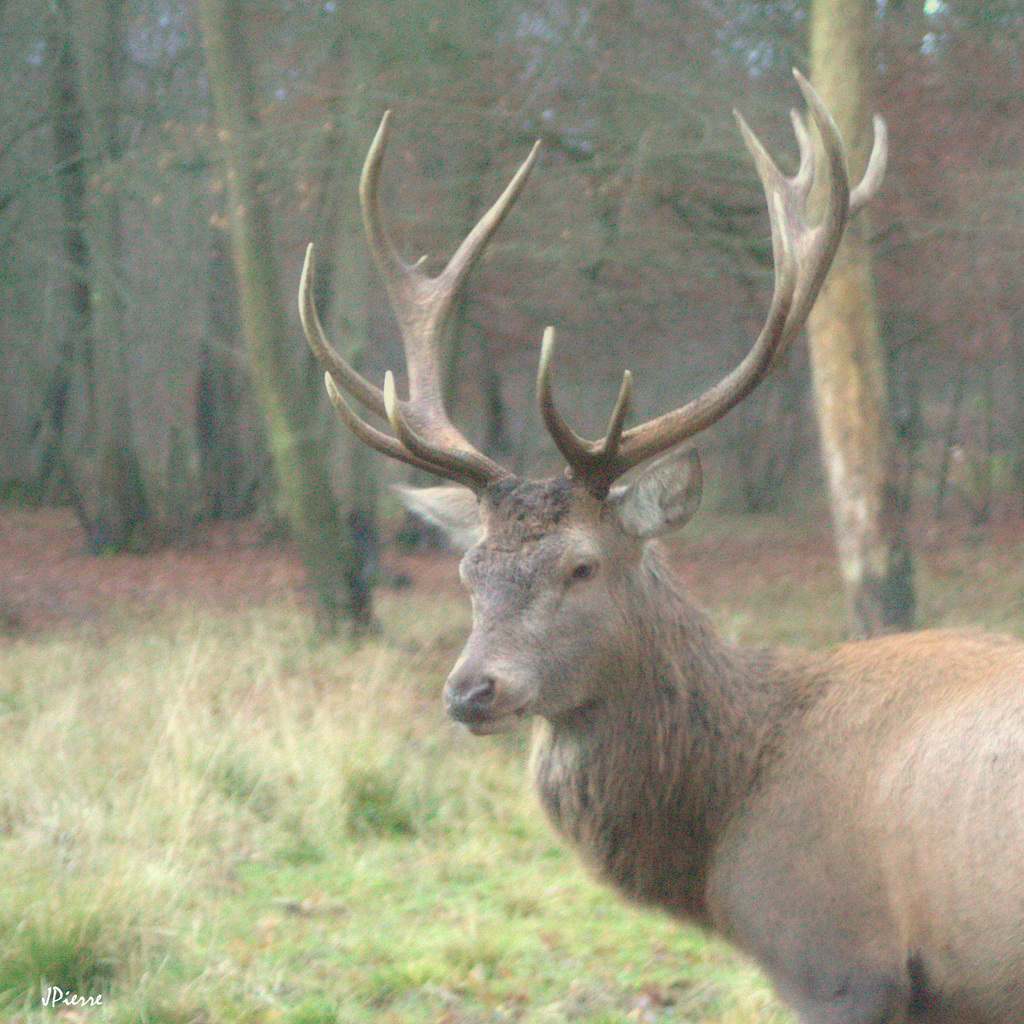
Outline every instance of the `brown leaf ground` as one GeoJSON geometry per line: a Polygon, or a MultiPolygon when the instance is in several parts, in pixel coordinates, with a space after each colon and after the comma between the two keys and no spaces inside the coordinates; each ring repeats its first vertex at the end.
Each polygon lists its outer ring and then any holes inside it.
{"type": "MultiPolygon", "coordinates": [[[[278,603],[308,604],[302,567],[289,546],[266,539],[266,525],[255,520],[238,524],[219,524],[203,531],[189,548],[167,548],[136,554],[94,555],[86,552],[83,533],[73,513],[65,509],[28,510],[0,507],[0,631],[8,635],[36,634],[58,628],[95,627],[113,615],[143,619],[155,617],[184,602],[200,607],[227,608],[278,603]]],[[[386,576],[401,575],[417,587],[459,589],[454,556],[442,554],[419,556],[385,552],[386,576]]]]}
{"type": "MultiPolygon", "coordinates": [[[[82,533],[72,512],[65,509],[0,508],[0,636],[36,635],[59,629],[98,629],[113,616],[120,621],[153,619],[184,603],[201,607],[232,609],[269,604],[309,605],[302,567],[288,545],[268,540],[265,525],[259,521],[211,526],[188,549],[166,548],[146,553],[96,556],[86,552],[82,533]]],[[[713,610],[736,608],[756,618],[773,612],[762,603],[776,604],[797,590],[829,595],[841,606],[831,539],[823,516],[797,525],[769,517],[746,517],[675,537],[670,547],[688,590],[699,603],[713,610]]],[[[932,525],[915,531],[914,544],[922,593],[918,595],[923,626],[944,619],[969,590],[971,607],[962,609],[967,620],[983,605],[1007,599],[1001,591],[1012,586],[1015,604],[1024,528],[1016,515],[993,523],[981,537],[954,526],[939,531],[932,525]],[[956,589],[947,597],[942,591],[946,582],[956,589]]],[[[413,554],[388,547],[382,555],[383,579],[401,579],[429,593],[459,594],[456,555],[443,552],[413,554]]],[[[835,623],[835,639],[841,637],[841,623],[835,623]]]]}

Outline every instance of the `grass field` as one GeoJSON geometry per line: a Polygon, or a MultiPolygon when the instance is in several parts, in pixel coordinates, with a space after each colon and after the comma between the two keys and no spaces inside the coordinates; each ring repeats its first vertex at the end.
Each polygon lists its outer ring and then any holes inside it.
{"type": "MultiPolygon", "coordinates": [[[[294,601],[227,610],[181,603],[155,618],[113,608],[101,629],[67,627],[0,643],[0,1019],[25,1023],[55,1019],[41,999],[54,988],[65,993],[59,1019],[170,1024],[380,1022],[411,1024],[678,1022],[780,1022],[790,1020],[757,974],[728,949],[667,920],[625,905],[588,879],[543,821],[523,778],[528,736],[476,740],[443,719],[437,694],[466,632],[467,606],[456,594],[418,589],[378,597],[383,636],[357,649],[341,643],[311,643],[307,615],[294,601]]],[[[750,558],[687,563],[685,573],[727,634],[823,644],[841,636],[840,603],[828,556],[788,562],[754,540],[750,558]]],[[[971,621],[1022,632],[1021,545],[958,546],[921,562],[922,623],[971,621]]]]}

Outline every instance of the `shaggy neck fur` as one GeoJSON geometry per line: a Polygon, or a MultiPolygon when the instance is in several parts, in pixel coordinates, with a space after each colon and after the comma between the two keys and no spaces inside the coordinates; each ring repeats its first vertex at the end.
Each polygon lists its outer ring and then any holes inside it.
{"type": "Polygon", "coordinates": [[[658,906],[672,915],[708,925],[704,896],[707,872],[714,842],[743,796],[750,792],[786,716],[787,688],[773,680],[776,659],[773,651],[740,650],[722,642],[705,616],[686,601],[669,574],[659,545],[651,543],[638,568],[640,585],[632,589],[632,642],[616,670],[628,684],[606,688],[617,695],[571,714],[564,720],[542,723],[535,742],[531,769],[543,805],[554,826],[576,846],[600,876],[637,901],[658,906]]]}

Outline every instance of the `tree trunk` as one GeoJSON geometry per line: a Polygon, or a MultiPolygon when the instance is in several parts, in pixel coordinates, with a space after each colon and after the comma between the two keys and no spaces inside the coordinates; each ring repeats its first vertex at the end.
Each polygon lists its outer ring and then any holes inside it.
{"type": "MultiPolygon", "coordinates": [[[[321,229],[313,288],[330,335],[342,354],[357,371],[363,372],[369,331],[367,305],[370,258],[357,202],[360,164],[352,159],[365,143],[367,96],[361,84],[371,79],[376,52],[373,38],[348,39],[344,55],[332,49],[331,61],[344,69],[335,98],[330,105],[332,129],[326,134],[321,162],[324,169],[319,182],[320,209],[315,219],[321,229]]],[[[325,416],[324,434],[333,438],[345,472],[348,500],[346,520],[355,548],[358,567],[356,583],[367,591],[379,577],[380,544],[377,528],[379,456],[341,424],[325,397],[322,366],[307,349],[308,367],[325,416]]]]}
{"type": "MultiPolygon", "coordinates": [[[[346,224],[342,217],[330,217],[328,221],[329,242],[319,248],[329,256],[317,261],[316,291],[331,296],[322,306],[329,311],[327,322],[333,326],[333,336],[349,363],[361,372],[368,330],[366,314],[368,255],[360,224],[346,224]]],[[[347,481],[350,498],[346,520],[353,540],[357,565],[354,585],[367,593],[377,577],[379,568],[379,545],[376,527],[378,493],[376,456],[372,449],[343,428],[343,445],[348,466],[347,481]]],[[[323,370],[317,361],[313,375],[318,391],[322,392],[323,370]]],[[[326,410],[329,423],[338,422],[334,409],[326,410]]],[[[354,178],[344,183],[355,193],[356,182],[354,178]]]]}
{"type": "Polygon", "coordinates": [[[58,459],[46,461],[62,479],[58,487],[69,489],[77,504],[77,491],[70,473],[77,452],[84,442],[90,403],[88,384],[91,376],[90,323],[88,250],[85,236],[86,202],[85,174],[83,169],[82,108],[78,85],[79,73],[71,42],[65,33],[55,33],[49,40],[53,54],[53,138],[56,187],[61,201],[61,242],[66,271],[60,283],[53,316],[59,360],[47,390],[47,407],[59,453],[58,459]]]}
{"type": "Polygon", "coordinates": [[[245,43],[243,9],[237,0],[200,0],[200,13],[211,88],[222,140],[228,187],[229,221],[244,340],[255,388],[263,413],[282,504],[316,598],[322,626],[334,630],[344,616],[350,619],[358,633],[373,625],[370,592],[361,582],[359,559],[328,482],[321,453],[316,444],[311,400],[294,365],[272,253],[272,240],[259,167],[261,129],[256,113],[252,66],[245,43]]]}
{"type": "Polygon", "coordinates": [[[212,237],[207,291],[208,333],[201,344],[196,382],[195,422],[199,461],[201,507],[205,518],[233,521],[253,513],[268,487],[273,472],[262,429],[261,414],[256,407],[245,369],[243,343],[239,335],[240,316],[231,253],[231,239],[226,231],[215,229],[212,237]]]}
{"type": "Polygon", "coordinates": [[[124,303],[117,285],[121,267],[121,226],[117,192],[108,185],[110,169],[119,156],[118,97],[121,3],[113,0],[103,3],[74,2],[62,8],[70,38],[59,39],[55,70],[55,147],[65,223],[65,249],[72,279],[67,290],[68,305],[61,328],[64,382],[60,418],[62,462],[73,501],[93,551],[126,549],[132,542],[135,529],[147,518],[146,501],[131,429],[124,303]]]}
{"type": "MultiPolygon", "coordinates": [[[[881,356],[866,218],[864,212],[850,221],[832,268],[807,324],[820,440],[829,484],[832,514],[851,636],[867,636],[910,627],[913,614],[913,571],[905,534],[907,502],[899,489],[884,364],[881,356]]],[[[867,99],[867,79],[870,67],[869,12],[867,0],[814,0],[811,36],[811,81],[834,116],[847,149],[853,181],[860,179],[869,153],[871,130],[867,99]]]]}

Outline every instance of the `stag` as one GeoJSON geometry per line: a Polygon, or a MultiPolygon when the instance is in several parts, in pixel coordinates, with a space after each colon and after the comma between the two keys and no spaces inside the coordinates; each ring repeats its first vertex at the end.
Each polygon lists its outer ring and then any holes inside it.
{"type": "Polygon", "coordinates": [[[874,148],[862,182],[851,190],[842,144],[831,116],[804,78],[796,75],[822,147],[817,155],[801,119],[792,116],[801,159],[795,177],[784,176],[740,116],[737,120],[767,194],[775,267],[774,292],[763,329],[739,366],[697,398],[648,422],[625,428],[632,381],[627,371],[604,438],[580,438],[556,409],[550,378],[555,331],[544,333],[537,382],[539,413],[569,468],[551,480],[520,479],[481,452],[451,423],[442,401],[437,343],[458,290],[520,191],[537,158],[537,146],[436,279],[401,260],[381,224],[376,191],[389,123],[385,115],[366,159],[359,191],[368,240],[399,323],[408,363],[408,399],[399,398],[390,372],[381,390],[353,371],[326,341],[310,293],[312,253],[308,251],[299,293],[302,322],[340,416],[372,448],[457,485],[409,492],[408,502],[467,541],[459,572],[472,600],[472,632],[443,689],[447,713],[479,735],[512,728],[529,717],[536,721],[530,772],[549,819],[599,876],[630,898],[721,935],[756,960],[805,1024],[883,1024],[887,1022],[1022,1024],[1024,1008],[1024,644],[1005,638],[936,631],[846,643],[827,652],[737,646],[725,641],[684,595],[656,538],[685,524],[700,500],[701,476],[698,456],[680,445],[722,417],[754,388],[802,326],[836,251],[845,223],[878,189],[886,158],[885,125],[876,117],[874,148]],[[390,433],[355,413],[341,392],[390,424],[390,433]],[[826,196],[820,223],[808,222],[812,187],[826,196]],[[631,483],[618,481],[653,460],[631,483]]]}

